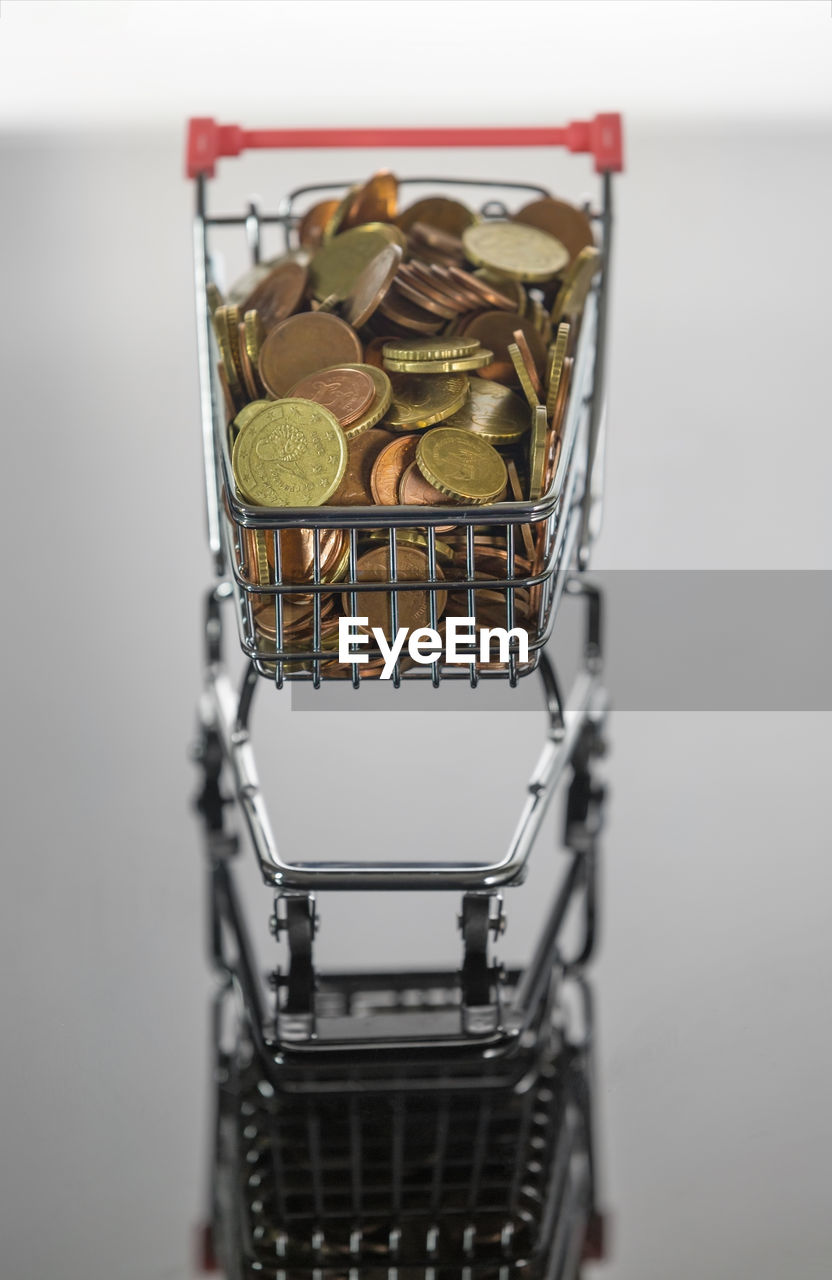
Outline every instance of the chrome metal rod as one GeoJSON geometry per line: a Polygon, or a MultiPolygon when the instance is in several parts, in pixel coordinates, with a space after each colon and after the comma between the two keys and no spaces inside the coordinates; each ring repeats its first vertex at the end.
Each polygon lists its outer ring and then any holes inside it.
{"type": "Polygon", "coordinates": [[[218,457],[215,444],[214,422],[215,418],[214,389],[210,357],[211,321],[207,299],[208,251],[205,212],[206,193],[204,176],[199,176],[195,182],[196,204],[193,233],[195,284],[195,300],[197,323],[197,346],[200,387],[200,401],[209,547],[214,559],[217,576],[224,574],[224,553],[221,539],[218,491],[218,457]]]}
{"type": "Polygon", "coordinates": [[[571,758],[588,717],[602,715],[607,701],[598,674],[583,672],[574,681],[562,729],[552,726],[528,785],[526,801],[506,855],[498,861],[488,863],[464,862],[314,862],[292,863],[281,859],[262,795],[249,733],[239,722],[239,702],[228,675],[219,668],[211,668],[208,677],[208,694],[213,710],[212,725],[217,731],[232,774],[235,793],[246,823],[265,882],[285,889],[392,890],[430,889],[443,890],[491,889],[521,882],[533,844],[557,784],[571,758]]]}

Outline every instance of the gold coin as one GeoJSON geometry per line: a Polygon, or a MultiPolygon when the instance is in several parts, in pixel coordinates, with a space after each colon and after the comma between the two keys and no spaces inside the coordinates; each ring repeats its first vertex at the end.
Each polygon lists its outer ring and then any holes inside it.
{"type": "MultiPolygon", "coordinates": [[[[417,529],[402,528],[395,531],[395,537],[397,545],[410,545],[424,550],[428,549],[428,538],[417,529]]],[[[454,548],[450,543],[435,537],[434,542],[437,557],[447,560],[452,560],[454,556],[454,548]]],[[[381,542],[389,544],[389,535],[387,530],[370,530],[366,536],[366,542],[371,545],[381,542]]]]}
{"type": "Polygon", "coordinates": [[[536,228],[508,221],[490,221],[468,228],[462,233],[466,255],[472,262],[521,281],[542,282],[549,280],[568,264],[569,251],[555,238],[536,228]]]}
{"type": "Polygon", "coordinates": [[[265,535],[262,530],[254,530],[254,538],[256,554],[257,576],[258,585],[263,586],[270,584],[269,565],[265,535]]]}
{"type": "Polygon", "coordinates": [[[324,244],[329,243],[340,230],[344,223],[350,208],[360,190],[360,185],[351,186],[331,213],[323,229],[322,239],[324,244]]]}
{"type": "Polygon", "coordinates": [[[361,328],[371,317],[377,309],[391,287],[402,260],[402,251],[398,245],[391,244],[378,252],[363,269],[356,281],[350,294],[345,300],[344,317],[354,328],[361,328]]]}
{"type": "Polygon", "coordinates": [[[475,279],[492,286],[508,299],[513,301],[516,313],[522,317],[526,315],[529,302],[529,298],[523,285],[520,281],[486,268],[478,268],[472,273],[475,279]]]}
{"type": "Polygon", "coordinates": [[[537,405],[532,412],[532,434],[530,444],[529,466],[530,470],[530,498],[533,502],[540,498],[543,490],[547,449],[548,419],[545,405],[537,405]]]}
{"type": "Polygon", "coordinates": [[[555,323],[565,318],[575,320],[583,310],[593,280],[601,266],[601,252],[593,247],[586,247],[577,255],[565,276],[552,308],[551,319],[555,323]]]}
{"type": "Polygon", "coordinates": [[[301,246],[308,251],[320,247],[326,227],[339,206],[339,201],[335,199],[328,199],[317,203],[308,209],[301,217],[297,226],[297,233],[301,246]]]}
{"type": "Polygon", "coordinates": [[[515,343],[509,343],[508,350],[514,368],[530,407],[534,410],[540,403],[527,367],[519,346],[515,343]]]}
{"type": "Polygon", "coordinates": [[[238,334],[240,319],[239,309],[234,305],[218,307],[211,318],[221,359],[224,366],[230,389],[233,395],[239,394],[242,387],[242,371],[238,344],[239,340],[238,334]]]}
{"type": "Polygon", "coordinates": [[[478,222],[478,217],[473,211],[459,201],[440,196],[434,196],[418,200],[397,216],[396,224],[406,232],[417,222],[433,227],[452,235],[459,236],[464,229],[478,222]]]}
{"type": "Polygon", "coordinates": [[[409,430],[425,428],[443,420],[461,408],[468,396],[469,380],[464,374],[432,375],[393,374],[390,378],[392,390],[392,402],[383,423],[395,430],[409,430]]]}
{"type": "Polygon", "coordinates": [[[354,195],[344,220],[345,227],[362,224],[372,220],[391,221],[395,218],[397,211],[398,189],[398,179],[391,171],[382,170],[373,175],[354,195]]]}
{"type": "Polygon", "coordinates": [[[396,245],[405,253],[407,249],[407,237],[395,224],[382,221],[365,222],[353,230],[361,230],[364,233],[383,235],[389,244],[396,245]]]}
{"type": "Polygon", "coordinates": [[[257,368],[260,350],[265,335],[265,331],[258,312],[253,309],[246,312],[244,318],[244,341],[247,354],[252,365],[257,368]]]}
{"type": "Polygon", "coordinates": [[[312,401],[297,399],[285,399],[271,402],[268,408],[258,413],[239,434],[233,448],[232,467],[236,484],[243,498],[254,505],[270,507],[317,506],[326,502],[337,489],[347,464],[348,448],[346,438],[336,419],[328,410],[312,401]]]}
{"type": "Polygon", "coordinates": [[[494,445],[509,444],[522,438],[529,429],[529,418],[527,409],[518,396],[509,388],[494,382],[476,378],[470,380],[470,392],[465,404],[451,417],[445,420],[445,426],[467,430],[494,445]]]}
{"type": "Polygon", "coordinates": [[[513,215],[515,221],[534,226],[549,233],[564,244],[570,253],[570,259],[574,259],[583,248],[593,245],[593,235],[591,223],[583,210],[567,202],[550,197],[545,197],[536,200],[525,206],[513,215]]]}
{"type": "Polygon", "coordinates": [[[377,224],[378,230],[372,229],[371,225],[360,226],[346,231],[323,244],[314,255],[309,265],[309,280],[312,293],[316,299],[323,300],[333,296],[339,300],[347,298],[353,290],[360,276],[367,266],[390,242],[388,235],[381,228],[387,224],[377,224]]]}
{"type": "Polygon", "coordinates": [[[388,410],[392,400],[392,390],[389,377],[384,371],[372,365],[359,363],[341,363],[340,368],[352,369],[368,374],[373,381],[374,393],[373,399],[363,415],[343,429],[347,440],[351,441],[377,424],[388,410]]]}
{"type": "Polygon", "coordinates": [[[507,484],[507,474],[504,461],[489,442],[468,431],[443,425],[426,434],[419,442],[416,455],[416,461],[420,471],[429,484],[455,500],[479,505],[493,501],[501,496],[507,484]]]}
{"type": "Polygon", "coordinates": [[[274,266],[272,262],[264,263],[260,262],[249,268],[233,285],[228,292],[228,302],[232,304],[242,304],[259,284],[270,274],[274,266]]]}
{"type": "Polygon", "coordinates": [[[551,350],[551,365],[547,385],[546,408],[548,417],[552,418],[554,414],[570,335],[570,325],[564,321],[559,327],[556,340],[551,350]]]}
{"type": "Polygon", "coordinates": [[[536,298],[529,298],[530,318],[546,346],[550,343],[552,335],[552,322],[549,313],[540,301],[536,298]]]}
{"type": "Polygon", "coordinates": [[[221,293],[216,284],[212,282],[208,282],[206,286],[206,298],[209,310],[212,316],[219,306],[224,305],[224,301],[221,293]]]}
{"type": "Polygon", "coordinates": [[[253,400],[241,409],[234,419],[233,424],[239,432],[246,426],[263,410],[269,407],[274,402],[265,400],[253,400]]]}
{"type": "Polygon", "coordinates": [[[390,372],[421,374],[459,373],[476,370],[486,367],[493,361],[493,352],[479,346],[477,354],[454,359],[429,361],[425,360],[412,361],[384,359],[384,368],[390,372]]]}
{"type": "Polygon", "coordinates": [[[385,358],[400,361],[433,361],[459,358],[474,354],[480,346],[478,339],[458,338],[451,340],[447,338],[435,338],[413,339],[401,341],[391,340],[384,345],[383,354],[385,358]]]}

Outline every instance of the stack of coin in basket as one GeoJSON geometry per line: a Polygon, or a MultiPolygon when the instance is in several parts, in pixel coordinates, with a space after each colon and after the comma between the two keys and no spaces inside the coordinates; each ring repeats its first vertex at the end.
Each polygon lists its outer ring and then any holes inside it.
{"type": "MultiPolygon", "coordinates": [[[[601,259],[585,212],[554,197],[537,198],[509,218],[484,220],[457,200],[432,195],[399,212],[397,179],[383,171],[339,200],[325,200],[310,208],[296,224],[297,250],[251,269],[224,298],[209,285],[237,500],[269,508],[372,505],[465,506],[542,498],[554,484],[581,312],[601,259]]],[[[302,587],[314,579],[315,535],[308,529],[253,530],[237,527],[243,576],[255,586],[276,583],[276,546],[281,581],[299,586],[275,607],[274,595],[254,596],[254,618],[259,637],[274,642],[280,629],[284,652],[312,647],[314,597],[302,587]]],[[[528,576],[542,569],[546,528],[543,522],[517,526],[512,562],[503,525],[475,526],[473,580],[528,576]]],[[[472,577],[464,525],[436,527],[436,571],[430,575],[426,536],[417,528],[397,531],[397,580],[446,582],[472,577]]],[[[321,596],[320,649],[336,647],[339,613],[358,613],[390,634],[390,604],[387,592],[341,593],[336,589],[321,596]]],[[[397,592],[399,626],[419,627],[448,613],[469,613],[469,596],[442,589],[397,592]]],[[[384,582],[391,578],[387,530],[366,530],[360,536],[356,580],[384,582]]],[[[321,531],[317,556],[321,582],[337,583],[348,574],[349,531],[334,529],[321,531]]],[[[505,624],[505,590],[483,588],[474,593],[478,623],[505,624]]],[[[514,591],[515,623],[531,621],[539,596],[534,587],[514,591]]]]}

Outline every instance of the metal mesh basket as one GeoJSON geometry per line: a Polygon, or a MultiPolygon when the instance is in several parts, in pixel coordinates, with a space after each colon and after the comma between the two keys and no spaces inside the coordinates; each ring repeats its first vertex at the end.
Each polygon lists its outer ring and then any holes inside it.
{"type": "MultiPolygon", "coordinates": [[[[419,594],[431,628],[443,638],[444,616],[470,618],[471,639],[462,661],[420,664],[406,654],[392,668],[394,686],[404,679],[467,679],[473,686],[482,678],[508,679],[512,683],[534,670],[553,627],[565,574],[583,563],[591,533],[590,506],[597,501],[595,467],[602,432],[604,331],[611,242],[611,172],[620,166],[620,121],[607,116],[562,130],[429,131],[434,145],[503,145],[553,142],[593,153],[603,180],[600,210],[585,209],[595,223],[602,264],[581,319],[564,419],[548,460],[543,494],[538,501],[508,501],[485,506],[371,506],[266,509],[248,505],[235,488],[207,290],[215,280],[208,235],[221,227],[246,233],[253,264],[260,261],[262,228],[281,226],[287,248],[292,248],[305,197],[347,189],[348,184],[307,187],[287,195],[276,213],[263,213],[252,204],[240,214],[208,214],[205,181],[218,155],[237,154],[247,146],[346,145],[421,145],[422,132],[407,130],[314,134],[274,131],[245,132],[208,121],[193,121],[188,164],[197,182],[196,273],[209,538],[220,575],[231,574],[241,646],[257,673],[281,685],[287,680],[349,680],[355,685],[380,676],[383,652],[371,642],[361,650],[367,661],[340,662],[338,648],[338,615],[360,616],[370,593],[386,596],[387,643],[397,631],[407,592],[419,594]],[[387,548],[385,573],[368,581],[357,568],[362,550],[379,542],[387,548]],[[483,649],[480,643],[484,629],[526,630],[529,648],[525,657],[516,636],[483,649]],[[401,571],[401,545],[414,543],[424,550],[425,573],[401,571]]],[[[546,188],[529,184],[413,177],[400,183],[435,188],[478,187],[487,191],[479,210],[483,218],[505,217],[516,194],[545,196],[546,188]]]]}

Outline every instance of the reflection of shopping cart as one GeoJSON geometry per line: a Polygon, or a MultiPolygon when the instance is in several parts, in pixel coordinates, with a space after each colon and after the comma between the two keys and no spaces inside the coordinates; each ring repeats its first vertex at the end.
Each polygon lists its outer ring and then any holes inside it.
{"type": "MultiPolygon", "coordinates": [[[[188,157],[197,183],[197,274],[210,541],[221,582],[209,593],[206,622],[206,687],[200,710],[201,811],[211,876],[211,937],[221,987],[214,1004],[218,1104],[210,1237],[229,1280],[357,1277],[460,1277],[575,1277],[598,1229],[589,1099],[589,996],[580,972],[595,945],[596,847],[603,798],[593,763],[601,751],[607,699],[601,686],[600,598],[581,573],[597,523],[605,304],[610,225],[610,171],[617,167],[618,118],[600,117],[595,124],[554,131],[251,135],[195,121],[188,157]],[[238,501],[228,460],[204,289],[210,275],[206,227],[227,223],[247,230],[256,261],[262,224],[279,223],[290,241],[298,192],[273,216],[207,217],[204,183],[216,157],[252,145],[441,143],[567,142],[576,150],[593,150],[603,175],[604,274],[585,311],[575,358],[575,376],[557,468],[541,501],[475,508],[385,509],[323,508],[264,512],[238,501]],[[548,714],[547,735],[510,848],[498,861],[410,863],[291,861],[279,853],[260,789],[249,728],[253,695],[263,676],[326,680],[332,656],[321,643],[321,599],[331,587],[320,575],[320,536],[326,528],[348,528],[349,569],[338,590],[355,591],[358,532],[383,527],[389,539],[393,580],[376,586],[389,594],[394,625],[398,591],[420,589],[436,598],[436,529],[451,522],[463,529],[470,571],[475,526],[500,527],[511,566],[520,525],[530,526],[541,555],[522,586],[536,600],[529,668],[539,670],[548,714]],[[459,971],[319,974],[314,961],[317,890],[446,890],[461,894],[459,971]],[[505,971],[489,952],[504,923],[501,889],[522,884],[533,844],[559,783],[566,789],[565,865],[528,968],[505,971]],[[228,813],[242,820],[265,882],[276,891],[272,929],[286,956],[265,986],[258,975],[231,868],[240,842],[228,813]],[[280,535],[301,527],[312,531],[315,572],[302,588],[313,604],[311,644],[287,646],[280,627],[281,602],[299,588],[280,579],[280,535]],[[581,670],[565,702],[544,647],[563,591],[583,597],[587,618],[581,670]],[[417,527],[428,549],[429,575],[418,584],[395,582],[396,530],[417,527]],[[222,603],[233,598],[247,664],[238,694],[222,662],[222,603]],[[243,550],[248,529],[261,529],[273,540],[275,581],[252,585],[243,550]],[[256,597],[274,597],[277,628],[267,651],[253,620],[256,597]],[[569,987],[584,994],[581,1033],[569,1012],[569,987]],[[583,918],[582,938],[570,954],[564,941],[566,923],[583,918]]],[[[474,663],[470,678],[497,674],[513,683],[523,672],[514,653],[503,666],[474,663]]],[[[503,595],[507,628],[514,625],[517,574],[486,584],[503,595]]],[[[471,573],[460,583],[474,617],[483,581],[471,573]]],[[[457,671],[433,669],[435,683],[457,671]]],[[[501,215],[505,208],[492,202],[483,213],[501,215]]]]}

